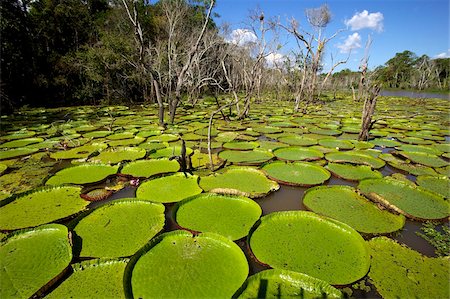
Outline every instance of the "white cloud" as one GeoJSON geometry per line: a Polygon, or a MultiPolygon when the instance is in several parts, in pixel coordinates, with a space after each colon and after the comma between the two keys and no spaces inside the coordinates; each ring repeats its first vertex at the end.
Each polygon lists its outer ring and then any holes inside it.
{"type": "Polygon", "coordinates": [[[357,13],[349,20],[345,20],[345,24],[350,27],[352,31],[354,31],[362,29],[367,28],[381,32],[383,29],[383,23],[384,17],[381,12],[369,13],[366,9],[363,12],[357,13]]]}
{"type": "Polygon", "coordinates": [[[356,32],[351,35],[349,35],[343,44],[337,45],[337,46],[340,50],[341,53],[348,53],[352,50],[357,48],[361,48],[361,36],[359,35],[360,34],[356,32]]]}
{"type": "Polygon", "coordinates": [[[443,52],[434,56],[433,58],[437,59],[442,58],[450,58],[450,49],[448,49],[447,52],[443,52]]]}
{"type": "Polygon", "coordinates": [[[273,67],[277,64],[279,65],[285,61],[285,56],[279,53],[273,53],[275,52],[268,54],[265,59],[269,67],[273,67]]]}
{"type": "Polygon", "coordinates": [[[254,33],[247,29],[236,29],[232,31],[230,35],[230,39],[228,39],[228,41],[237,45],[242,46],[246,45],[250,43],[253,43],[257,41],[257,37],[254,33]]]}

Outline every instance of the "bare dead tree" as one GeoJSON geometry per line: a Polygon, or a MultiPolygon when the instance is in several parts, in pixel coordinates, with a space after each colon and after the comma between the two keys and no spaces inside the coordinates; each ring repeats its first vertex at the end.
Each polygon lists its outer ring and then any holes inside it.
{"type": "Polygon", "coordinates": [[[380,87],[376,86],[374,86],[369,92],[369,94],[364,103],[361,120],[362,122],[361,129],[357,140],[364,141],[368,140],[369,136],[369,132],[371,128],[374,123],[372,120],[374,113],[378,95],[380,91],[380,87]]]}

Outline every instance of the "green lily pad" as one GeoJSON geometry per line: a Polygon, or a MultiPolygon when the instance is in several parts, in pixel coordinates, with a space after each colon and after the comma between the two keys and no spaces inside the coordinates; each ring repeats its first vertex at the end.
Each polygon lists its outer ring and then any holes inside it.
{"type": "Polygon", "coordinates": [[[331,161],[329,162],[344,163],[361,164],[370,166],[376,169],[378,169],[384,166],[385,162],[381,159],[375,158],[367,154],[357,153],[351,151],[346,152],[335,152],[329,153],[325,155],[326,160],[331,161]]]}
{"type": "Polygon", "coordinates": [[[443,143],[439,144],[434,144],[433,147],[438,150],[442,152],[445,152],[450,153],[450,143],[443,143]]]}
{"type": "Polygon", "coordinates": [[[252,200],[245,197],[239,197],[205,193],[184,200],[178,203],[175,208],[175,220],[180,226],[198,232],[210,232],[219,234],[233,240],[237,240],[242,238],[248,234],[250,229],[259,218],[262,213],[260,206],[252,200]]]}
{"type": "Polygon", "coordinates": [[[412,164],[404,162],[394,161],[388,162],[388,164],[393,167],[407,172],[414,175],[437,175],[436,171],[434,169],[427,166],[422,165],[418,164],[412,164]]]}
{"type": "Polygon", "coordinates": [[[355,148],[354,147],[353,143],[347,140],[331,139],[320,139],[319,141],[319,145],[320,145],[331,148],[347,149],[347,150],[351,149],[355,148]]]}
{"type": "Polygon", "coordinates": [[[435,148],[429,146],[411,145],[404,144],[395,148],[398,150],[399,150],[407,152],[420,152],[428,154],[435,155],[439,156],[442,155],[442,151],[440,151],[435,148]]]}
{"type": "Polygon", "coordinates": [[[4,143],[0,145],[0,148],[11,148],[24,147],[28,145],[36,143],[42,142],[45,140],[42,138],[24,138],[26,139],[21,139],[9,141],[4,143]]]}
{"type": "MultiPolygon", "coordinates": [[[[193,155],[189,158],[191,158],[191,163],[192,167],[196,170],[202,169],[209,168],[210,164],[209,155],[201,152],[195,149],[193,155]]],[[[214,166],[216,167],[220,165],[223,165],[225,161],[219,158],[217,154],[212,154],[212,161],[214,166]]]]}
{"type": "Polygon", "coordinates": [[[284,132],[279,128],[271,126],[262,126],[260,127],[254,127],[253,130],[260,133],[265,134],[271,134],[284,132]]]}
{"type": "Polygon", "coordinates": [[[203,233],[195,236],[185,231],[176,231],[163,234],[148,244],[135,255],[127,268],[124,280],[126,286],[128,286],[134,298],[231,298],[246,279],[249,271],[246,257],[236,244],[224,237],[211,233],[203,233]]]}
{"type": "Polygon", "coordinates": [[[303,200],[304,205],[309,209],[316,213],[338,220],[349,225],[359,232],[374,234],[383,233],[390,233],[401,229],[405,223],[405,217],[402,215],[395,215],[385,210],[381,210],[375,205],[362,196],[358,194],[354,188],[347,186],[319,186],[306,191],[303,200]]]}
{"type": "Polygon", "coordinates": [[[423,256],[419,253],[404,246],[386,237],[378,237],[370,240],[368,243],[371,250],[372,262],[369,277],[380,295],[384,298],[449,298],[450,296],[448,269],[450,268],[449,259],[443,258],[431,258],[423,256]]]}
{"type": "Polygon", "coordinates": [[[138,188],[136,192],[136,197],[150,200],[154,202],[167,203],[180,201],[188,197],[200,194],[202,191],[198,185],[198,176],[194,175],[188,175],[186,176],[182,173],[178,173],[173,175],[155,179],[143,182],[138,188]]]}
{"type": "Polygon", "coordinates": [[[220,132],[215,138],[216,141],[221,142],[230,142],[237,138],[238,135],[240,135],[236,132],[220,132]]]}
{"type": "Polygon", "coordinates": [[[284,137],[278,138],[278,141],[292,145],[305,146],[316,145],[318,142],[318,140],[316,139],[300,136],[288,136],[284,137]]]}
{"type": "Polygon", "coordinates": [[[37,132],[31,131],[21,130],[23,131],[18,131],[7,135],[1,136],[0,135],[0,139],[5,140],[12,140],[28,138],[32,137],[37,134],[35,133],[37,132]]]}
{"type": "Polygon", "coordinates": [[[83,137],[88,138],[102,138],[107,136],[111,134],[113,132],[109,131],[93,131],[86,133],[82,135],[83,137]]]}
{"type": "Polygon", "coordinates": [[[35,228],[16,232],[0,243],[0,298],[29,298],[40,289],[61,273],[69,264],[72,258],[72,249],[69,241],[67,227],[57,224],[50,224],[35,228]]]}
{"type": "Polygon", "coordinates": [[[441,196],[420,187],[416,187],[404,182],[388,178],[381,179],[370,179],[361,181],[358,188],[364,195],[377,202],[389,208],[410,218],[422,220],[443,219],[449,216],[449,203],[441,196]]]}
{"type": "Polygon", "coordinates": [[[332,136],[336,136],[341,134],[342,132],[342,131],[334,129],[330,129],[316,128],[312,127],[314,128],[309,129],[310,132],[316,134],[332,136]]]}
{"type": "Polygon", "coordinates": [[[47,180],[46,185],[78,184],[80,185],[85,184],[99,182],[103,180],[109,176],[117,173],[119,167],[115,166],[99,164],[82,164],[75,166],[66,168],[61,170],[47,180]]]}
{"type": "Polygon", "coordinates": [[[247,142],[241,141],[231,141],[233,142],[228,142],[223,144],[223,147],[226,149],[239,150],[251,150],[256,148],[259,147],[259,143],[258,142],[254,142],[248,141],[247,142]]]}
{"type": "Polygon", "coordinates": [[[12,230],[22,228],[31,227],[51,222],[68,217],[83,210],[89,203],[80,197],[81,187],[64,186],[64,187],[42,188],[12,196],[2,201],[2,205],[0,208],[0,229],[5,230],[12,230]]]}
{"type": "Polygon", "coordinates": [[[365,141],[350,140],[353,144],[355,149],[359,149],[361,150],[366,149],[370,149],[374,147],[375,145],[369,142],[365,141]]]}
{"type": "Polygon", "coordinates": [[[287,270],[273,269],[269,269],[258,273],[249,277],[239,291],[237,298],[342,298],[343,294],[337,289],[333,287],[325,281],[309,276],[305,274],[287,270]]]}
{"type": "Polygon", "coordinates": [[[132,161],[144,158],[146,154],[146,150],[142,148],[134,147],[118,147],[114,148],[109,148],[103,151],[97,156],[93,157],[89,159],[90,162],[110,164],[115,164],[124,161],[132,161]]]}
{"type": "Polygon", "coordinates": [[[407,152],[401,151],[396,153],[416,163],[432,167],[442,167],[448,165],[448,162],[447,162],[435,155],[425,153],[421,152],[407,152]]]}
{"type": "Polygon", "coordinates": [[[161,143],[157,141],[150,141],[148,142],[142,143],[138,145],[139,148],[143,148],[150,151],[156,150],[163,149],[169,146],[168,145],[167,143],[161,143]]]}
{"type": "Polygon", "coordinates": [[[377,146],[384,147],[396,147],[401,145],[401,143],[395,140],[384,138],[379,138],[369,141],[371,143],[377,146]]]}
{"type": "Polygon", "coordinates": [[[7,165],[0,163],[0,175],[4,173],[3,172],[9,167],[7,165]]]}
{"type": "Polygon", "coordinates": [[[256,150],[244,151],[226,150],[219,153],[220,158],[237,165],[259,165],[272,159],[273,159],[273,154],[268,151],[260,149],[254,149],[256,150]]]}
{"type": "Polygon", "coordinates": [[[259,144],[261,149],[270,150],[274,150],[278,148],[284,147],[288,147],[289,145],[280,142],[266,141],[258,141],[259,144]]]}
{"type": "Polygon", "coordinates": [[[349,284],[365,276],[369,270],[370,260],[368,249],[364,240],[354,229],[344,223],[309,212],[303,211],[288,211],[286,212],[275,212],[262,217],[259,224],[249,237],[249,241],[252,252],[259,261],[277,269],[284,269],[304,273],[335,285],[342,285],[349,284]]]}
{"type": "Polygon", "coordinates": [[[401,142],[410,144],[425,145],[433,144],[433,142],[429,140],[427,140],[417,137],[398,137],[398,138],[401,142]]]}
{"type": "Polygon", "coordinates": [[[271,192],[279,189],[279,185],[274,181],[267,179],[263,172],[253,168],[245,167],[235,167],[233,168],[229,168],[222,174],[217,173],[206,177],[201,177],[200,182],[200,187],[204,190],[208,192],[227,194],[233,194],[253,198],[261,197],[266,195],[271,192]]]}
{"type": "Polygon", "coordinates": [[[135,138],[122,139],[118,140],[108,141],[108,145],[113,147],[118,146],[127,146],[138,145],[146,140],[145,138],[139,137],[133,137],[135,138]]]}
{"type": "Polygon", "coordinates": [[[82,239],[80,257],[92,257],[113,258],[133,255],[136,251],[144,245],[162,229],[164,225],[164,205],[144,200],[133,199],[135,200],[118,200],[98,208],[80,220],[73,229],[76,235],[82,239]]]}
{"type": "Polygon", "coordinates": [[[44,298],[55,299],[59,298],[63,299],[70,298],[121,298],[125,299],[125,295],[123,287],[123,276],[128,259],[115,259],[110,260],[106,259],[97,259],[85,261],[72,265],[73,273],[65,280],[53,291],[44,298]]]}
{"type": "Polygon", "coordinates": [[[443,196],[447,198],[450,198],[450,180],[448,177],[444,177],[424,176],[423,175],[417,177],[416,182],[418,185],[422,187],[442,195],[443,196]]]}
{"type": "Polygon", "coordinates": [[[111,140],[118,140],[134,138],[135,137],[134,133],[130,132],[122,132],[118,133],[115,133],[107,136],[108,139],[111,140]]]}
{"type": "Polygon", "coordinates": [[[324,157],[324,155],[321,151],[314,149],[296,146],[288,146],[290,147],[285,147],[274,150],[273,153],[278,159],[292,161],[309,161],[318,160],[324,157]]]}
{"type": "Polygon", "coordinates": [[[15,149],[1,150],[0,153],[0,160],[8,159],[29,155],[38,151],[40,149],[34,148],[13,148],[15,149]]]}
{"type": "MultiPolygon", "coordinates": [[[[150,158],[169,158],[175,156],[179,156],[181,153],[181,146],[175,145],[177,146],[171,146],[164,148],[159,149],[154,152],[151,153],[147,156],[150,158]]],[[[190,156],[193,152],[193,149],[186,147],[186,155],[190,156]]]]}
{"type": "Polygon", "coordinates": [[[180,169],[180,164],[175,160],[170,160],[167,158],[160,158],[162,159],[143,160],[131,162],[127,164],[122,168],[121,173],[129,175],[136,177],[150,177],[154,175],[167,173],[176,172],[180,169]]]}
{"type": "Polygon", "coordinates": [[[345,179],[345,180],[358,181],[371,178],[382,178],[383,176],[379,171],[373,170],[370,166],[362,165],[355,165],[336,163],[327,163],[329,164],[325,167],[336,176],[345,179]]]}
{"type": "Polygon", "coordinates": [[[147,138],[147,141],[151,141],[166,142],[170,142],[179,140],[181,138],[177,135],[173,134],[160,134],[162,135],[152,136],[147,138]]]}
{"type": "Polygon", "coordinates": [[[297,162],[291,163],[280,161],[270,163],[266,164],[261,169],[266,173],[268,177],[280,183],[285,185],[298,186],[312,186],[321,184],[328,180],[331,176],[330,172],[321,166],[310,163],[301,162],[297,162]]]}
{"type": "Polygon", "coordinates": [[[105,144],[101,143],[93,143],[95,144],[85,145],[69,149],[70,150],[63,150],[56,152],[50,154],[50,157],[57,160],[64,159],[77,159],[86,158],[93,153],[97,151],[101,151],[109,147],[105,144]]]}

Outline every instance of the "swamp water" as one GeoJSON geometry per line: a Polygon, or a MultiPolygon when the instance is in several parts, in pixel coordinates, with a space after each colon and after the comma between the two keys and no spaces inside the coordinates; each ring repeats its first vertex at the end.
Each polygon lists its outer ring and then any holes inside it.
{"type": "MultiPolygon", "coordinates": [[[[145,182],[163,177],[171,177],[174,171],[167,164],[146,175],[116,175],[136,161],[171,160],[166,159],[180,154],[180,136],[186,142],[194,168],[193,175],[199,175],[200,187],[205,191],[251,197],[260,207],[262,216],[271,215],[275,212],[309,210],[303,203],[305,192],[315,186],[348,186],[355,190],[364,178],[379,180],[383,177],[400,185],[396,192],[384,195],[383,207],[407,215],[400,230],[389,233],[360,233],[367,242],[382,234],[428,257],[436,257],[435,248],[417,234],[427,219],[437,221],[439,232],[442,225],[448,225],[448,183],[450,146],[446,141],[450,134],[448,129],[450,106],[448,101],[403,99],[382,97],[378,104],[370,142],[356,142],[361,105],[345,101],[338,101],[311,108],[308,114],[293,114],[289,105],[262,104],[253,108],[250,119],[243,121],[224,121],[218,115],[214,122],[212,143],[215,164],[227,163],[218,170],[219,175],[235,172],[237,179],[221,178],[212,183],[203,178],[210,176],[206,147],[207,122],[209,114],[216,107],[203,105],[194,110],[181,110],[175,125],[170,125],[165,129],[157,126],[157,111],[152,107],[135,107],[130,109],[124,106],[24,110],[15,115],[2,117],[1,124],[0,164],[3,168],[0,178],[1,193],[0,216],[16,219],[18,224],[10,223],[1,226],[3,247],[9,246],[14,234],[20,236],[20,230],[50,223],[59,223],[68,226],[74,241],[74,254],[70,264],[85,271],[94,263],[100,265],[123,264],[122,260],[131,254],[108,255],[96,254],[94,259],[78,250],[88,246],[77,230],[77,223],[89,219],[89,212],[96,211],[122,199],[135,199],[138,188],[142,189],[140,199],[153,201],[162,191],[168,197],[193,189],[188,198],[202,191],[196,187],[180,187],[167,181],[167,190],[156,184],[144,193],[145,182]],[[31,215],[9,208],[19,202],[23,192],[31,192],[45,185],[56,174],[61,175],[60,182],[46,187],[73,185],[84,187],[78,191],[92,201],[72,210],[61,216],[50,217],[48,221],[40,221],[39,211],[35,221],[18,223],[31,215]],[[407,205],[389,203],[390,197],[417,189],[431,198],[431,206],[436,200],[441,206],[438,216],[422,216],[420,209],[410,212],[407,205]],[[347,178],[348,173],[329,173],[326,169],[330,163],[349,165],[365,165],[363,178],[347,178]],[[251,190],[259,177],[245,177],[247,171],[257,168],[268,171],[256,173],[280,182],[264,191],[251,190]],[[428,180],[437,179],[438,186],[431,185],[432,191],[414,185],[418,176],[428,180]],[[279,166],[288,165],[290,170],[271,173],[268,169],[277,159],[279,166]],[[61,170],[87,166],[86,170],[63,176],[61,170]],[[311,183],[309,179],[317,179],[320,172],[328,175],[328,179],[311,183]],[[347,155],[336,158],[331,154],[337,152],[347,155]],[[94,171],[90,165],[102,165],[94,171]],[[442,202],[445,210],[442,218],[442,202]],[[97,175],[104,170],[105,176],[97,175]]],[[[38,296],[68,297],[66,283],[84,271],[68,270],[67,264],[54,271],[45,282],[34,282],[34,289],[24,291],[14,285],[31,284],[21,276],[10,278],[14,283],[1,285],[2,298],[24,293],[26,298],[37,292],[38,296]]],[[[373,297],[392,296],[392,291],[375,274],[362,276],[343,284],[329,282],[354,297],[373,297]]],[[[181,230],[174,215],[180,207],[178,203],[168,199],[160,201],[164,204],[164,215],[151,217],[164,217],[162,225],[153,222],[155,233],[148,237],[163,243],[165,239],[157,238],[163,233],[181,230]]],[[[96,275],[101,290],[77,295],[124,296],[120,276],[115,286],[106,269],[96,275]]],[[[234,241],[246,256],[250,276],[270,268],[271,262],[258,263],[247,236],[234,241]]],[[[125,289],[129,297],[142,291],[133,277],[141,259],[148,255],[134,255],[125,270],[125,289]]],[[[288,285],[296,284],[291,281],[272,278],[280,293],[290,297],[288,285]]],[[[405,264],[400,267],[408,272],[415,271],[417,284],[423,284],[423,278],[432,275],[424,270],[410,269],[405,264]]],[[[127,234],[139,227],[139,223],[129,222],[123,227],[115,227],[117,235],[127,234]]],[[[108,227],[115,217],[133,217],[143,206],[126,214],[111,215],[102,227],[108,227]]],[[[14,263],[14,257],[1,252],[1,263],[14,263]]],[[[411,287],[400,273],[399,277],[386,279],[411,287]]],[[[223,294],[229,297],[237,290],[237,286],[226,286],[223,294]]],[[[442,288],[442,277],[438,277],[435,284],[427,282],[428,288],[442,288]]],[[[34,203],[29,207],[25,205],[25,213],[33,213],[41,208],[34,203]]],[[[179,283],[176,276],[168,279],[168,289],[179,283]]],[[[137,171],[148,172],[152,165],[136,166],[137,171]]],[[[120,240],[112,240],[108,246],[122,246],[120,240]]],[[[313,273],[312,269],[301,271],[286,265],[285,269],[313,273]]],[[[252,236],[259,229],[258,222],[250,231],[252,236]]],[[[40,275],[40,270],[30,269],[31,275],[40,275]]],[[[28,249],[30,260],[38,254],[28,249]]],[[[313,286],[321,293],[325,291],[314,282],[313,286]]],[[[187,284],[197,288],[195,279],[187,284]]],[[[157,245],[152,245],[148,252],[153,252],[157,245]]],[[[270,286],[264,294],[271,295],[270,286]]],[[[404,291],[394,294],[406,296],[404,291]]],[[[295,229],[294,234],[286,239],[295,239],[295,229]]],[[[194,279],[186,276],[181,281],[194,279]]],[[[300,251],[291,255],[306,254],[300,251]]],[[[300,214],[300,219],[310,214],[300,214]]],[[[56,202],[48,206],[62,205],[56,202]]]]}

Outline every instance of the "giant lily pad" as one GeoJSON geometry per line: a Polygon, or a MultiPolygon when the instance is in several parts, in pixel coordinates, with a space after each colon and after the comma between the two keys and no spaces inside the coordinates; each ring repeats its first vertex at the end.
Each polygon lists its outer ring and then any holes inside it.
{"type": "Polygon", "coordinates": [[[82,239],[80,257],[98,257],[111,258],[129,256],[133,254],[144,245],[164,227],[164,205],[144,200],[136,200],[124,200],[114,201],[108,205],[102,206],[81,219],[74,228],[74,232],[82,239]]]}
{"type": "Polygon", "coordinates": [[[344,223],[309,212],[301,211],[288,211],[286,212],[275,212],[261,218],[260,223],[250,235],[249,241],[252,252],[260,262],[267,264],[276,269],[285,269],[303,273],[323,280],[331,284],[342,285],[351,283],[365,276],[369,269],[370,263],[370,256],[364,240],[354,229],[344,223]]]}
{"type": "Polygon", "coordinates": [[[419,253],[395,242],[387,237],[379,237],[370,240],[368,243],[371,250],[372,262],[369,277],[379,293],[384,298],[450,298],[449,282],[448,277],[450,264],[448,258],[430,258],[423,256],[419,253]]]}
{"type": "Polygon", "coordinates": [[[318,185],[323,183],[329,179],[331,175],[328,171],[321,166],[310,163],[300,162],[289,163],[281,161],[277,161],[270,163],[266,164],[261,168],[268,176],[270,178],[282,184],[290,185],[295,186],[311,186],[318,185]]]}
{"type": "Polygon", "coordinates": [[[188,197],[200,194],[202,191],[198,185],[198,176],[194,175],[186,175],[182,173],[178,173],[173,175],[155,179],[146,181],[139,186],[136,192],[136,197],[146,199],[156,202],[167,203],[180,201],[188,197]]]}
{"type": "Polygon", "coordinates": [[[5,150],[1,150],[0,153],[0,160],[9,159],[18,157],[32,154],[38,151],[40,149],[34,148],[15,148],[13,149],[5,150]]]}
{"type": "Polygon", "coordinates": [[[223,147],[227,149],[240,150],[251,150],[258,147],[260,143],[256,142],[246,141],[247,142],[241,141],[232,141],[223,144],[223,147]]]}
{"type": "Polygon", "coordinates": [[[397,148],[395,149],[408,152],[420,152],[429,154],[434,155],[440,156],[442,153],[442,151],[440,151],[435,148],[429,146],[411,145],[404,144],[400,146],[395,147],[397,148]]]}
{"type": "Polygon", "coordinates": [[[318,150],[314,149],[295,146],[288,146],[290,147],[285,147],[277,149],[273,151],[274,155],[279,159],[293,161],[311,161],[320,159],[324,156],[322,152],[318,150]]]}
{"type": "Polygon", "coordinates": [[[170,160],[166,158],[161,158],[163,159],[142,160],[128,163],[122,168],[121,173],[134,176],[135,177],[150,177],[157,174],[176,172],[180,169],[180,164],[175,160],[170,160]]]}
{"type": "Polygon", "coordinates": [[[326,167],[331,172],[338,177],[348,180],[355,181],[371,178],[382,178],[383,176],[381,173],[375,170],[372,170],[370,166],[362,165],[355,165],[336,163],[329,163],[326,167]]]}
{"type": "MultiPolygon", "coordinates": [[[[150,153],[148,157],[151,158],[169,158],[175,156],[179,156],[181,153],[181,146],[171,146],[164,148],[158,149],[154,152],[150,153]]],[[[191,148],[187,147],[186,150],[186,155],[190,155],[194,152],[191,148]]]]}
{"type": "Polygon", "coordinates": [[[320,139],[319,141],[319,145],[320,145],[331,148],[346,149],[353,149],[354,147],[353,143],[347,140],[331,139],[320,139]]]}
{"type": "Polygon", "coordinates": [[[47,223],[68,217],[81,211],[89,204],[80,197],[81,187],[66,186],[66,187],[43,188],[10,197],[4,200],[0,209],[0,229],[5,230],[10,230],[35,226],[47,223]]]}
{"type": "Polygon", "coordinates": [[[249,271],[246,257],[236,244],[224,237],[211,233],[204,233],[196,235],[183,231],[174,231],[160,236],[146,246],[135,255],[126,271],[125,282],[134,298],[229,298],[233,295],[246,279],[249,271]]]}
{"type": "Polygon", "coordinates": [[[107,148],[107,145],[102,143],[96,143],[89,145],[85,145],[78,147],[73,148],[68,150],[64,150],[52,153],[50,155],[51,158],[59,160],[60,159],[77,159],[86,158],[94,152],[103,150],[107,148]]]}
{"type": "Polygon", "coordinates": [[[37,132],[31,131],[22,130],[20,131],[14,132],[10,134],[6,135],[0,137],[0,139],[7,140],[13,140],[27,138],[31,137],[37,134],[35,133],[37,132]]]}
{"type": "Polygon", "coordinates": [[[66,168],[61,170],[47,180],[46,185],[78,184],[82,184],[93,183],[98,182],[103,180],[107,177],[116,173],[117,173],[119,166],[114,166],[99,164],[83,164],[75,166],[66,168]]]}
{"type": "Polygon", "coordinates": [[[270,152],[265,150],[254,149],[256,150],[244,151],[226,150],[219,153],[219,157],[232,163],[240,165],[259,165],[263,163],[272,159],[274,155],[270,152]]]}
{"type": "Polygon", "coordinates": [[[176,221],[179,225],[190,230],[201,232],[211,232],[220,234],[232,240],[237,240],[247,235],[253,224],[258,220],[261,215],[262,211],[259,205],[255,202],[245,197],[239,197],[205,193],[184,200],[178,203],[176,207],[176,211],[175,215],[176,221]]]}
{"type": "Polygon", "coordinates": [[[200,179],[200,186],[203,190],[215,193],[232,194],[240,195],[252,198],[261,197],[271,192],[279,189],[278,183],[268,179],[263,172],[253,168],[243,167],[228,168],[224,173],[217,173],[200,179]]]}
{"type": "Polygon", "coordinates": [[[0,298],[29,298],[63,271],[69,264],[72,258],[72,249],[69,242],[68,231],[65,226],[57,224],[50,224],[31,229],[16,232],[0,243],[0,298]]]}
{"type": "Polygon", "coordinates": [[[325,281],[309,276],[305,274],[287,270],[273,269],[269,269],[258,273],[249,277],[244,284],[238,294],[237,298],[342,298],[343,294],[337,289],[333,287],[325,281]]]}
{"type": "Polygon", "coordinates": [[[34,137],[36,138],[29,138],[14,140],[7,142],[4,143],[0,145],[0,148],[11,148],[24,147],[31,144],[38,143],[44,141],[44,139],[42,138],[38,138],[34,137]]]}
{"type": "Polygon", "coordinates": [[[111,164],[115,164],[124,161],[132,161],[137,160],[143,158],[146,154],[146,150],[142,148],[134,147],[118,147],[114,148],[110,148],[106,150],[101,152],[98,156],[93,157],[88,160],[95,162],[111,164]]]}
{"type": "Polygon", "coordinates": [[[381,210],[375,205],[357,193],[354,188],[346,186],[319,186],[306,191],[303,201],[304,205],[309,209],[315,212],[340,221],[349,225],[360,232],[373,234],[378,233],[388,233],[396,231],[402,228],[405,222],[405,217],[402,215],[395,215],[385,210],[381,210]]]}
{"type": "Polygon", "coordinates": [[[301,136],[288,136],[284,137],[278,138],[278,141],[292,145],[307,146],[314,145],[318,143],[317,139],[310,138],[301,136]]]}
{"type": "Polygon", "coordinates": [[[445,161],[435,155],[425,153],[421,152],[409,152],[399,151],[398,154],[416,163],[422,164],[423,165],[433,167],[442,167],[448,165],[448,162],[445,161]]]}
{"type": "Polygon", "coordinates": [[[373,157],[367,154],[357,153],[350,151],[346,152],[334,152],[326,154],[325,159],[331,162],[335,162],[340,163],[345,162],[349,163],[358,164],[368,165],[376,169],[383,167],[386,164],[383,160],[373,157]]]}
{"type": "Polygon", "coordinates": [[[72,265],[73,273],[57,287],[54,291],[49,294],[46,298],[51,299],[55,299],[59,298],[63,299],[68,298],[121,298],[125,299],[125,295],[122,282],[125,269],[128,259],[118,259],[114,260],[100,259],[90,260],[75,264],[72,265]]]}
{"type": "Polygon", "coordinates": [[[420,186],[437,193],[447,198],[450,198],[450,179],[447,177],[422,176],[421,176],[417,176],[416,183],[420,186]]]}
{"type": "Polygon", "coordinates": [[[371,179],[361,181],[358,188],[362,193],[373,200],[378,202],[387,207],[410,218],[422,220],[442,219],[449,216],[449,203],[441,196],[420,187],[416,187],[401,181],[389,178],[371,179]]]}

